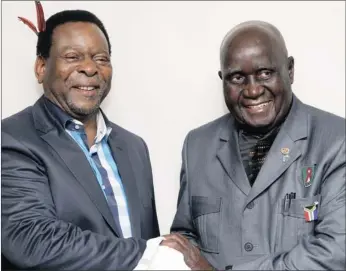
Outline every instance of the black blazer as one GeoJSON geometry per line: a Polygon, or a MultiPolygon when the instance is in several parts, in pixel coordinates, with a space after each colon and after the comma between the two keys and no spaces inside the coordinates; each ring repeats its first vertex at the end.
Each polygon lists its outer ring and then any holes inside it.
{"type": "Polygon", "coordinates": [[[151,166],[147,146],[141,138],[106,120],[112,128],[108,141],[120,173],[127,198],[133,238],[125,239],[119,238],[113,217],[98,182],[82,150],[66,132],[56,118],[47,108],[45,99],[41,97],[34,105],[2,121],[2,190],[2,211],[1,215],[2,231],[2,249],[3,269],[23,268],[68,269],[93,269],[98,270],[113,269],[134,269],[147,245],[145,240],[159,236],[159,230],[156,211],[151,166]]]}

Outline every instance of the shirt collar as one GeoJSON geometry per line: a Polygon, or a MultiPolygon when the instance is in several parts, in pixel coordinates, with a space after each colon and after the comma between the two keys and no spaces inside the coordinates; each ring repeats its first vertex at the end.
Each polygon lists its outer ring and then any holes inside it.
{"type": "Polygon", "coordinates": [[[44,101],[47,108],[54,116],[57,120],[59,124],[65,128],[66,128],[66,124],[67,122],[72,120],[73,118],[64,111],[61,108],[44,96],[44,101]]]}
{"type": "Polygon", "coordinates": [[[110,133],[111,133],[112,129],[111,127],[107,127],[105,120],[101,111],[102,110],[99,110],[97,116],[97,133],[95,139],[95,143],[99,143],[104,138],[107,140],[110,133]]]}
{"type": "Polygon", "coordinates": [[[252,138],[258,140],[263,140],[271,138],[271,140],[274,140],[279,131],[281,127],[281,126],[282,125],[278,126],[269,131],[269,132],[261,134],[257,133],[259,134],[248,133],[247,131],[240,129],[239,130],[239,135],[243,136],[245,138],[252,138]]]}
{"type": "MultiPolygon", "coordinates": [[[[48,109],[57,119],[59,123],[60,124],[65,128],[63,129],[74,130],[82,130],[78,127],[79,125],[81,129],[84,126],[83,123],[78,120],[74,119],[64,111],[61,108],[51,101],[46,97],[44,97],[46,105],[48,109]],[[71,124],[75,124],[76,125],[71,125],[71,124]]],[[[107,125],[108,120],[104,118],[103,113],[99,110],[96,117],[97,125],[97,131],[95,139],[95,143],[99,143],[104,138],[107,140],[112,130],[112,128],[108,126],[107,125]]]]}

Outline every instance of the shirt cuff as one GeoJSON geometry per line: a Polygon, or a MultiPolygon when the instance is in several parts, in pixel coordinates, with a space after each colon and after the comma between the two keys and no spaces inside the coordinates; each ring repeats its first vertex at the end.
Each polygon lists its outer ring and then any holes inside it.
{"type": "Polygon", "coordinates": [[[146,248],[142,256],[135,269],[133,270],[148,270],[154,258],[155,254],[156,254],[160,244],[164,239],[165,238],[160,236],[152,239],[149,239],[146,243],[146,248]]]}
{"type": "Polygon", "coordinates": [[[138,264],[134,270],[191,270],[185,263],[183,254],[176,250],[167,246],[160,246],[161,241],[166,239],[163,237],[156,237],[158,238],[151,239],[147,241],[147,246],[138,264]]]}

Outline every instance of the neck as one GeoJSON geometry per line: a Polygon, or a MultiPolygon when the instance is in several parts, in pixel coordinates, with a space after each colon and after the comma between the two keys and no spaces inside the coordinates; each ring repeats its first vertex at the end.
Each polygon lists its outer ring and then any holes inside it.
{"type": "Polygon", "coordinates": [[[90,115],[84,116],[73,115],[72,117],[77,120],[78,120],[83,123],[83,124],[85,128],[90,127],[95,127],[96,129],[97,123],[97,119],[96,119],[98,111],[90,115]]]}
{"type": "Polygon", "coordinates": [[[50,92],[46,91],[44,94],[46,98],[59,107],[69,115],[73,118],[83,123],[85,127],[89,126],[90,127],[95,126],[96,128],[96,118],[98,111],[97,109],[97,111],[93,113],[88,115],[84,115],[76,114],[67,108],[65,108],[60,104],[58,100],[52,92],[50,92]]]}
{"type": "Polygon", "coordinates": [[[97,132],[97,124],[96,115],[95,113],[92,117],[87,119],[87,120],[81,121],[84,125],[84,129],[87,136],[87,140],[88,142],[89,148],[94,144],[94,140],[96,136],[97,132]]]}
{"type": "Polygon", "coordinates": [[[87,115],[81,115],[75,114],[69,110],[66,110],[58,101],[53,94],[49,95],[50,94],[45,93],[46,98],[47,98],[53,103],[59,107],[69,115],[73,118],[83,123],[85,132],[87,136],[89,148],[90,147],[92,146],[94,142],[94,138],[96,137],[97,131],[97,116],[98,110],[95,112],[91,114],[87,115]]]}
{"type": "Polygon", "coordinates": [[[96,131],[97,129],[97,118],[96,120],[97,113],[93,114],[92,116],[88,116],[88,118],[78,119],[80,121],[84,124],[85,129],[92,129],[96,131]]]}
{"type": "Polygon", "coordinates": [[[278,124],[274,126],[258,127],[253,127],[243,123],[237,123],[238,129],[242,130],[243,131],[247,134],[255,136],[263,136],[270,133],[276,129],[279,128],[281,123],[278,124]]]}

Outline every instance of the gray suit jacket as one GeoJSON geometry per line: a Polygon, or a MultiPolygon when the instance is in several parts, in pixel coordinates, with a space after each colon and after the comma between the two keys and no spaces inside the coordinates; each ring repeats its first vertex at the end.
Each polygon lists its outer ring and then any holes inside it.
{"type": "Polygon", "coordinates": [[[159,236],[159,231],[155,205],[151,166],[147,146],[141,138],[110,122],[112,130],[108,141],[117,164],[127,198],[133,238],[125,239],[119,237],[112,214],[96,178],[82,150],[66,132],[53,115],[47,110],[44,99],[40,98],[36,104],[2,121],[2,174],[1,178],[2,208],[1,218],[2,228],[2,259],[3,269],[23,268],[46,269],[92,269],[97,270],[114,269],[133,269],[141,257],[148,239],[159,236]]]}
{"type": "Polygon", "coordinates": [[[246,270],[345,269],[345,119],[303,104],[294,96],[291,110],[272,146],[253,186],[250,186],[241,160],[238,145],[238,134],[234,126],[234,118],[229,114],[192,131],[186,137],[183,150],[183,161],[181,173],[181,185],[178,202],[178,209],[171,230],[183,233],[199,245],[207,260],[215,267],[222,270],[233,267],[234,270],[246,270]],[[314,204],[316,200],[318,204],[318,219],[307,223],[304,218],[304,207],[314,204]],[[296,198],[291,200],[290,206],[284,207],[284,200],[286,193],[296,192],[296,198]],[[312,168],[311,182],[306,182],[306,167],[312,168]],[[282,148],[289,148],[289,153],[285,158],[281,151],[282,148]]]}

